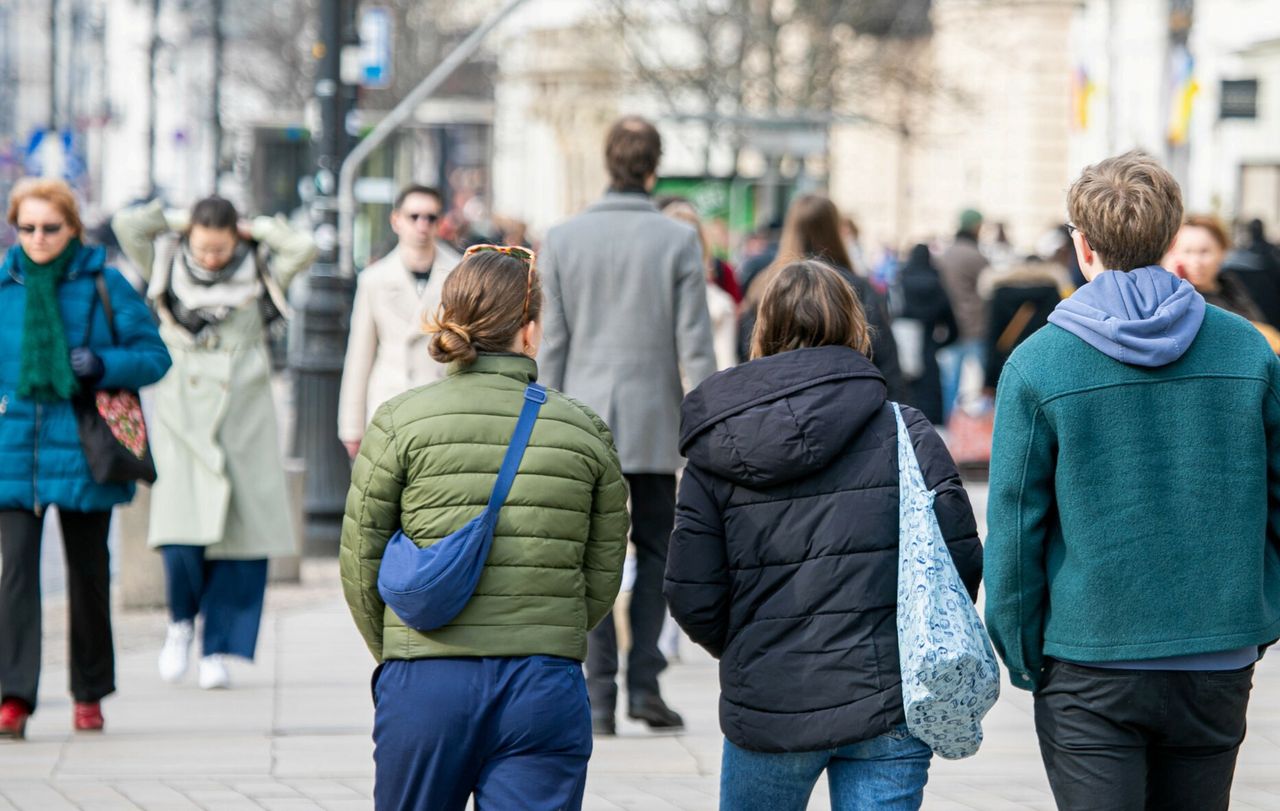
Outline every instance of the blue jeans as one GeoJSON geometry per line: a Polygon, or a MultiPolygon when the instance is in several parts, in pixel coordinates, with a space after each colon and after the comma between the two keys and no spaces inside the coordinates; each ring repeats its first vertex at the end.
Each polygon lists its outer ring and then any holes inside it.
{"type": "Polygon", "coordinates": [[[988,348],[984,339],[960,341],[939,351],[937,355],[941,377],[943,414],[944,422],[955,406],[960,390],[964,367],[970,358],[982,365],[985,374],[985,354],[988,348]]]}
{"type": "Polygon", "coordinates": [[[515,657],[442,658],[386,661],[375,675],[374,763],[376,811],[463,811],[473,794],[477,811],[580,811],[583,802],[588,761],[592,750],[591,716],[581,664],[577,661],[546,655],[515,657]]]}
{"type": "Polygon", "coordinates": [[[910,735],[904,725],[877,737],[831,750],[797,753],[764,753],[745,750],[725,740],[722,765],[720,808],[724,811],[804,811],[819,776],[826,769],[833,811],[917,811],[921,806],[932,753],[927,745],[910,735]]]}
{"type": "Polygon", "coordinates": [[[194,621],[198,614],[204,617],[201,655],[230,654],[252,660],[255,654],[268,576],[268,563],[266,559],[244,560],[208,560],[205,555],[205,546],[166,545],[160,547],[166,573],[167,593],[171,617],[175,621],[194,621]]]}

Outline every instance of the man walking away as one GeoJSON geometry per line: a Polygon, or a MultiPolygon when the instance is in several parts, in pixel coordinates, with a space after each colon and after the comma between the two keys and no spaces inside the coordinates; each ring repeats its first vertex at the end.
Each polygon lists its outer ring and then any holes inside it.
{"type": "MultiPolygon", "coordinates": [[[[632,540],[635,547],[637,570],[629,609],[632,640],[627,669],[628,715],[658,729],[682,728],[684,720],[662,700],[657,677],[667,664],[657,645],[666,612],[662,589],[669,539],[674,523],[676,471],[682,464],[677,445],[683,376],[694,387],[716,370],[700,243],[692,228],[661,215],[650,199],[662,150],[660,135],[650,122],[630,115],[616,122],[607,136],[605,158],[612,185],[601,201],[548,233],[540,259],[546,299],[541,378],[546,385],[580,400],[603,417],[614,433],[631,498],[632,540]]],[[[590,635],[587,671],[595,733],[614,734],[618,662],[616,631],[610,615],[590,635]]]]}
{"type": "Polygon", "coordinates": [[[978,240],[983,221],[982,215],[978,211],[970,209],[961,213],[957,234],[953,243],[935,260],[959,325],[959,341],[941,351],[939,358],[941,364],[944,418],[950,414],[959,396],[965,366],[971,358],[985,367],[987,327],[986,305],[979,292],[978,280],[989,264],[979,247],[978,240]]]}
{"type": "Polygon", "coordinates": [[[1182,195],[1173,177],[1146,154],[1128,153],[1087,168],[1068,193],[1074,245],[1088,283],[1056,307],[1046,326],[1013,351],[998,386],[986,549],[987,625],[1014,686],[1035,691],[1035,724],[1048,776],[1060,810],[1227,809],[1235,763],[1243,737],[1254,662],[1280,635],[1280,362],[1249,321],[1210,305],[1187,283],[1157,265],[1182,222],[1182,195]]]}
{"type": "Polygon", "coordinates": [[[423,331],[424,320],[438,309],[444,282],[461,257],[437,238],[443,205],[441,194],[428,186],[410,185],[398,195],[389,221],[398,238],[397,248],[381,260],[365,268],[358,277],[339,401],[339,437],[353,459],[372,415],[384,401],[413,388],[445,377],[445,366],[432,359],[428,352],[430,336],[423,331]]]}

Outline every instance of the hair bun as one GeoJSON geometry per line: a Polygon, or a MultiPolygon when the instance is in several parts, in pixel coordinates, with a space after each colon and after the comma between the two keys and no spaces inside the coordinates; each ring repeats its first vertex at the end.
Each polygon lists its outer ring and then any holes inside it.
{"type": "Polygon", "coordinates": [[[450,363],[456,361],[467,363],[474,361],[477,355],[470,332],[464,327],[452,321],[435,321],[431,326],[434,330],[429,349],[431,356],[440,363],[450,363]]]}

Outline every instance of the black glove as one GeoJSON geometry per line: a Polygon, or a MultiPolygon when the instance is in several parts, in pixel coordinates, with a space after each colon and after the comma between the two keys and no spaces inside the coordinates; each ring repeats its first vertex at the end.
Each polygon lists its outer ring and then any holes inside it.
{"type": "Polygon", "coordinates": [[[70,351],[70,363],[73,373],[81,382],[92,385],[96,383],[103,377],[105,370],[102,360],[90,349],[86,347],[77,347],[70,351]]]}

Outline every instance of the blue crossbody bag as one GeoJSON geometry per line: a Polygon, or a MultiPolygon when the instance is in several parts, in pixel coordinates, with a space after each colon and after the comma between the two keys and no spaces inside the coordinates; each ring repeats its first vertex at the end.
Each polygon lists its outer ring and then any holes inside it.
{"type": "Polygon", "coordinates": [[[428,547],[420,548],[400,530],[395,533],[387,545],[380,566],[377,585],[379,593],[386,604],[410,628],[424,632],[437,629],[451,622],[468,603],[479,581],[492,544],[499,513],[507,498],[528,444],[540,409],[547,399],[546,387],[531,382],[525,391],[523,407],[488,503],[483,512],[460,529],[428,547]]]}

